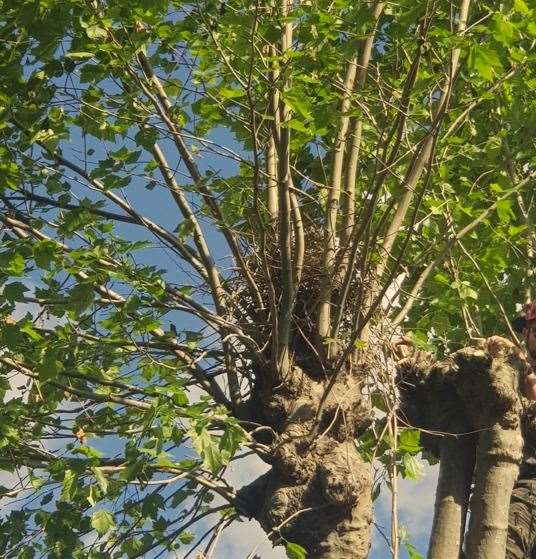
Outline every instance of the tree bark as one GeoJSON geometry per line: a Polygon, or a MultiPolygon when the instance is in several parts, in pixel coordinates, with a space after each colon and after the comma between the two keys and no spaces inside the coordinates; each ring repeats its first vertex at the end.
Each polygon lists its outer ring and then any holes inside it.
{"type": "Polygon", "coordinates": [[[451,358],[432,364],[427,355],[419,355],[400,361],[398,367],[401,402],[400,411],[407,423],[423,430],[421,434],[421,443],[424,448],[440,459],[440,469],[436,494],[434,518],[427,559],[455,559],[459,557],[463,540],[472,477],[475,461],[476,437],[466,434],[472,431],[472,425],[466,413],[463,401],[457,391],[454,380],[457,374],[457,365],[451,358]],[[432,433],[449,433],[443,437],[432,433]]]}
{"type": "Polygon", "coordinates": [[[435,511],[427,559],[459,558],[465,530],[466,518],[469,497],[472,477],[475,461],[475,442],[473,436],[462,436],[458,438],[446,437],[440,442],[440,468],[435,503],[435,511]]]}
{"type": "Polygon", "coordinates": [[[370,422],[370,409],[362,394],[362,386],[355,371],[341,371],[326,399],[326,380],[315,379],[295,366],[291,375],[279,387],[268,387],[265,392],[260,390],[253,400],[253,410],[268,410],[268,414],[256,419],[270,425],[277,434],[270,459],[272,467],[268,473],[240,490],[239,495],[252,517],[256,518],[276,545],[287,541],[301,545],[306,550],[308,559],[365,559],[370,550],[370,526],[372,519],[372,477],[370,465],[363,461],[356,449],[354,439],[370,422]]]}
{"type": "Polygon", "coordinates": [[[467,348],[454,355],[459,368],[457,379],[460,394],[479,434],[475,473],[475,484],[471,501],[471,514],[466,541],[466,559],[504,559],[505,555],[508,524],[508,515],[511,492],[517,476],[522,453],[522,440],[519,421],[520,405],[518,394],[518,376],[525,366],[516,350],[510,345],[498,346],[488,343],[488,351],[467,348]]]}
{"type": "MultiPolygon", "coordinates": [[[[399,369],[402,403],[401,409],[410,423],[431,432],[466,432],[475,431],[479,433],[476,453],[475,482],[471,504],[471,515],[465,545],[467,559],[504,559],[507,533],[510,496],[517,474],[522,452],[522,439],[520,431],[520,405],[518,392],[519,376],[528,366],[515,346],[503,338],[493,337],[484,341],[482,347],[461,349],[444,361],[433,364],[425,361],[405,360],[399,364],[399,369]]],[[[442,459],[436,498],[436,508],[428,558],[432,559],[455,558],[459,556],[475,453],[471,448],[471,438],[456,440],[442,438],[438,443],[438,437],[423,432],[421,438],[422,445],[442,459]]]]}
{"type": "Polygon", "coordinates": [[[504,559],[506,550],[506,544],[508,525],[508,515],[511,493],[518,474],[522,440],[519,432],[514,429],[505,429],[498,425],[494,425],[490,430],[483,432],[479,439],[477,458],[477,465],[475,471],[475,485],[471,503],[471,515],[466,545],[468,559],[504,559]]]}

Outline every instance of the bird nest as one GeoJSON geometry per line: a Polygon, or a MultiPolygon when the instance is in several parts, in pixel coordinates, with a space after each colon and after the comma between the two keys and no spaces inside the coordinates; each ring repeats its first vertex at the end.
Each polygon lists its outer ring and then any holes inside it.
{"type": "MultiPolygon", "coordinates": [[[[352,274],[346,273],[350,250],[340,248],[335,252],[334,265],[330,270],[324,266],[324,243],[323,232],[317,227],[310,226],[305,231],[305,247],[300,279],[295,288],[292,318],[293,326],[293,350],[298,359],[306,357],[309,359],[314,345],[316,325],[321,291],[328,285],[331,292],[331,314],[332,326],[338,321],[337,337],[343,342],[355,328],[356,321],[362,308],[371,281],[368,277],[363,282],[360,270],[360,254],[358,250],[352,274]]],[[[250,275],[254,280],[262,299],[264,308],[260,308],[252,296],[243,274],[236,274],[230,281],[230,291],[235,294],[235,319],[241,323],[245,314],[255,318],[248,327],[260,346],[269,345],[272,323],[269,310],[275,301],[279,312],[283,292],[281,251],[275,234],[267,234],[264,247],[257,247],[249,252],[246,262],[250,275]]],[[[293,254],[293,265],[297,260],[293,254]]]]}

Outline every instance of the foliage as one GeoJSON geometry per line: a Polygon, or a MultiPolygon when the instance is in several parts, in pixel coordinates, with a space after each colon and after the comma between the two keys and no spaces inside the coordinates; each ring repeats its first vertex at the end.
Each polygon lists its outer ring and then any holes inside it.
{"type": "MultiPolygon", "coordinates": [[[[242,417],[243,403],[255,390],[258,377],[282,374],[290,359],[305,367],[313,351],[327,368],[372,345],[366,327],[406,334],[418,345],[442,354],[463,345],[468,337],[504,333],[533,280],[535,128],[534,9],[523,0],[471,3],[468,29],[459,29],[459,7],[445,2],[402,1],[382,6],[368,2],[310,0],[289,5],[285,14],[275,2],[146,0],[1,0],[0,5],[0,158],[2,325],[0,331],[3,407],[0,413],[0,467],[22,479],[3,491],[8,498],[24,498],[22,507],[12,504],[0,526],[0,551],[4,557],[139,557],[191,545],[195,520],[223,527],[244,511],[238,495],[221,476],[240,450],[267,453],[242,417]],[[346,88],[345,77],[356,52],[363,54],[368,36],[373,39],[371,60],[346,88]],[[345,159],[344,174],[334,171],[338,152],[345,159]],[[291,45],[280,39],[293,27],[291,45]],[[351,173],[351,153],[359,159],[351,173]]],[[[379,437],[381,422],[358,442],[363,455],[393,462],[409,477],[417,476],[418,432],[402,429],[397,440],[379,437]]],[[[373,375],[374,390],[392,406],[383,379],[373,375]]],[[[288,543],[288,557],[303,557],[300,545],[288,543]]]]}

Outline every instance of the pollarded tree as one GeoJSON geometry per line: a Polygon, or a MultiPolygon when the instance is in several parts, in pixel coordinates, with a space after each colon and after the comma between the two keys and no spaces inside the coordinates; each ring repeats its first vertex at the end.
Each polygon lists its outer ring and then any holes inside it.
{"type": "MultiPolygon", "coordinates": [[[[366,557],[372,513],[370,460],[380,457],[396,495],[397,471],[412,473],[412,457],[419,449],[414,433],[398,423],[391,351],[393,336],[405,335],[443,351],[459,346],[469,337],[509,328],[508,318],[531,281],[534,247],[532,224],[535,27],[525,0],[504,3],[411,1],[393,3],[332,1],[275,2],[144,0],[3,0],[0,21],[2,38],[0,183],[1,193],[3,313],[1,336],[4,389],[13,388],[2,410],[0,456],[1,468],[19,472],[20,482],[4,494],[22,500],[1,525],[0,546],[5,557],[150,557],[190,542],[196,521],[212,520],[215,536],[240,515],[256,518],[276,543],[288,543],[288,554],[316,559],[366,557]],[[247,487],[232,488],[222,475],[226,464],[246,453],[255,453],[270,465],[269,472],[247,487]],[[20,302],[34,305],[34,313],[8,320],[20,302]],[[12,394],[22,378],[27,381],[25,392],[12,394]]],[[[392,517],[392,552],[398,554],[396,514],[392,517]]]]}

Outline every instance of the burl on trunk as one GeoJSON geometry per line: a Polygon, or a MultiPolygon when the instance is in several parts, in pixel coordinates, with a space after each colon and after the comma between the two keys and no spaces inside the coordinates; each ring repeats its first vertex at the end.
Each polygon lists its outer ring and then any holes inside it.
{"type": "Polygon", "coordinates": [[[370,424],[371,411],[362,394],[362,386],[356,371],[348,370],[338,372],[326,399],[325,394],[329,378],[322,379],[306,373],[295,365],[291,375],[278,386],[261,387],[253,399],[249,412],[253,418],[262,410],[263,416],[257,418],[258,422],[273,428],[272,452],[268,459],[272,467],[269,472],[240,491],[240,497],[246,502],[251,516],[257,519],[274,542],[288,541],[299,544],[306,549],[308,559],[356,559],[368,557],[370,543],[370,526],[372,518],[371,475],[369,464],[364,463],[356,450],[354,438],[370,424]]]}

